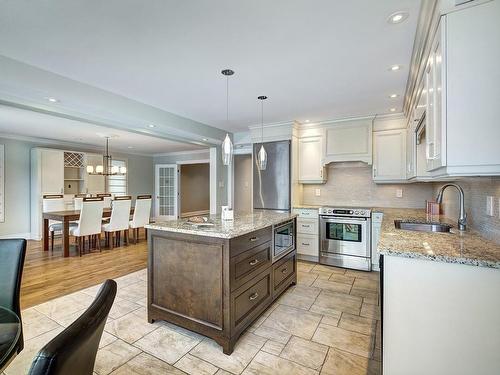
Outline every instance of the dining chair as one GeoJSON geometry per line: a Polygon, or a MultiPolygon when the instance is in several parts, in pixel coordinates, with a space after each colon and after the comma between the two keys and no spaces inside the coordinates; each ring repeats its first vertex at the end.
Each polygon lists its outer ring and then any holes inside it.
{"type": "Polygon", "coordinates": [[[105,324],[116,295],[117,285],[114,280],[106,280],[100,289],[95,299],[86,311],[74,322],[42,348],[35,357],[28,374],[31,375],[92,375],[94,368],[97,353],[105,324]]]}
{"type": "MultiPolygon", "coordinates": [[[[21,281],[26,251],[27,241],[24,239],[0,239],[0,306],[14,312],[18,317],[21,323],[20,298],[21,281]]],[[[21,332],[13,350],[10,355],[12,357],[21,352],[24,347],[22,328],[21,324],[21,332]]]]}
{"type": "Polygon", "coordinates": [[[124,231],[124,239],[126,244],[128,245],[128,237],[129,221],[131,206],[131,196],[117,196],[112,202],[112,210],[109,223],[103,224],[102,229],[105,233],[107,246],[112,249],[114,244],[113,241],[114,240],[113,235],[116,234],[116,246],[120,246],[121,231],[124,231]]]}
{"type": "Polygon", "coordinates": [[[104,203],[104,208],[111,208],[111,203],[113,199],[113,197],[111,193],[99,193],[95,195],[98,197],[103,197],[104,203]]]}
{"type": "MultiPolygon", "coordinates": [[[[129,226],[133,231],[134,243],[137,243],[139,239],[139,229],[143,227],[150,222],[150,215],[152,199],[151,195],[139,195],[136,199],[135,207],[132,220],[130,221],[129,226]]],[[[147,239],[147,233],[146,236],[147,239]]]]}
{"type": "Polygon", "coordinates": [[[100,246],[101,230],[103,210],[103,197],[85,197],[82,202],[82,207],[80,211],[80,218],[76,227],[70,228],[70,235],[75,236],[77,241],[77,245],[79,254],[81,257],[85,246],[85,236],[89,236],[89,252],[91,247],[92,241],[96,243],[98,249],[101,250],[100,246]]]}
{"type": "Polygon", "coordinates": [[[74,210],[80,210],[82,209],[82,205],[84,197],[79,197],[75,196],[73,200],[74,202],[74,210]]]}
{"type": "MultiPolygon", "coordinates": [[[[43,195],[42,202],[42,212],[44,213],[48,212],[63,211],[66,209],[65,206],[64,196],[61,194],[54,194],[52,195],[43,195]]],[[[51,249],[53,252],[54,246],[54,238],[57,232],[58,236],[62,233],[63,225],[61,222],[53,220],[49,220],[49,230],[51,242],[51,249]]],[[[78,224],[74,222],[70,222],[68,226],[73,227],[78,224]]]]}

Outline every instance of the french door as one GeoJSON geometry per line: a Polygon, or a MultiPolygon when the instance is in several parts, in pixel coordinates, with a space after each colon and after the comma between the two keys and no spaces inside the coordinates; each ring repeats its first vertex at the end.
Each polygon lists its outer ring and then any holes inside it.
{"type": "Polygon", "coordinates": [[[155,168],[155,217],[162,219],[178,219],[178,166],[175,164],[157,164],[155,168]]]}

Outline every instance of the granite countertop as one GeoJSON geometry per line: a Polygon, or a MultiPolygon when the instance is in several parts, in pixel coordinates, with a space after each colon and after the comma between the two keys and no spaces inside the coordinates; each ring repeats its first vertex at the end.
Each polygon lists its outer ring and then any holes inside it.
{"type": "Polygon", "coordinates": [[[187,223],[187,219],[174,220],[152,223],[144,227],[148,229],[212,237],[228,239],[236,237],[295,218],[297,214],[276,212],[270,211],[259,211],[250,213],[234,214],[234,220],[228,221],[222,221],[220,215],[215,215],[209,216],[209,221],[213,223],[213,226],[197,226],[187,223]]]}
{"type": "Polygon", "coordinates": [[[418,258],[443,262],[463,264],[500,269],[500,245],[484,238],[477,232],[473,230],[462,232],[458,231],[456,221],[443,216],[427,216],[425,210],[419,209],[374,208],[373,212],[380,212],[384,214],[381,228],[381,232],[377,250],[380,254],[395,256],[401,256],[411,258],[418,258]],[[440,222],[452,225],[451,233],[422,232],[396,229],[394,225],[394,220],[407,220],[440,222]]]}

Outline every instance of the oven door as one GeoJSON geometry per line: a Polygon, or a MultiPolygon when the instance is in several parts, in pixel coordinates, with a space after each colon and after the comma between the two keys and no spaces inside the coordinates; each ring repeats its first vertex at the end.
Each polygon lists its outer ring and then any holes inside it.
{"type": "Polygon", "coordinates": [[[295,230],[294,221],[291,221],[284,224],[279,225],[274,228],[274,246],[273,255],[274,261],[287,253],[294,248],[295,244],[295,230]]]}
{"type": "Polygon", "coordinates": [[[369,220],[360,218],[355,219],[336,217],[321,217],[321,224],[320,232],[321,244],[321,251],[327,253],[365,257],[370,257],[369,236],[369,220]]]}

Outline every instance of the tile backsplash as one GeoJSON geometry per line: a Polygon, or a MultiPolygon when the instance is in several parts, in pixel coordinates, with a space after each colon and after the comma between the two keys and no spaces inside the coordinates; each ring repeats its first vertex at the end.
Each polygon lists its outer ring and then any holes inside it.
{"type": "Polygon", "coordinates": [[[328,180],[326,184],[310,185],[304,185],[303,192],[303,204],[320,205],[383,207],[412,208],[425,208],[426,200],[434,199],[434,189],[432,184],[426,183],[398,184],[375,184],[372,179],[372,168],[364,163],[352,162],[345,163],[331,163],[328,167],[328,180]],[[398,198],[396,195],[398,189],[402,189],[402,197],[398,198]],[[320,189],[320,197],[316,196],[316,189],[320,189]]]}
{"type": "MultiPolygon", "coordinates": [[[[463,187],[465,198],[465,205],[467,216],[468,226],[478,231],[485,237],[500,244],[500,177],[473,177],[471,178],[463,178],[453,182],[463,187]],[[487,199],[488,195],[493,197],[493,216],[486,215],[487,199]]],[[[458,193],[455,189],[450,187],[444,193],[442,209],[444,214],[448,217],[453,218],[458,218],[459,210],[459,204],[458,193]]],[[[434,187],[434,195],[436,195],[440,188],[445,183],[433,183],[434,187]]]]}

